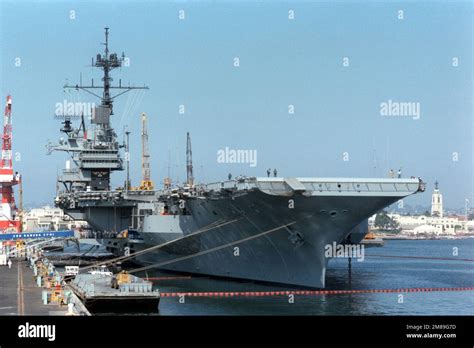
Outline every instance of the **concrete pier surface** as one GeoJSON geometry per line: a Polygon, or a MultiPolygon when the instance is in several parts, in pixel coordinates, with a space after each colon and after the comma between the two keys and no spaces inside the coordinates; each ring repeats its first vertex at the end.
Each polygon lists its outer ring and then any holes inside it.
{"type": "Polygon", "coordinates": [[[27,262],[23,260],[12,260],[13,262],[11,269],[6,266],[0,266],[0,316],[15,315],[41,315],[45,316],[52,315],[64,315],[68,312],[66,306],[61,307],[57,304],[52,303],[47,305],[42,304],[42,292],[44,289],[37,286],[34,279],[33,271],[27,266],[27,262]]]}

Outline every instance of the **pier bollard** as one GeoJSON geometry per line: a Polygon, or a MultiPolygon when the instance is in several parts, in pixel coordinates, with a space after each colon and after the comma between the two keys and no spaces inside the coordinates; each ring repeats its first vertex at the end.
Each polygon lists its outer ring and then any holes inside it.
{"type": "Polygon", "coordinates": [[[68,306],[68,315],[73,315],[74,303],[70,302],[67,306],[68,306]]]}
{"type": "Polygon", "coordinates": [[[44,305],[47,305],[48,303],[48,291],[44,290],[42,292],[42,300],[44,305]]]}

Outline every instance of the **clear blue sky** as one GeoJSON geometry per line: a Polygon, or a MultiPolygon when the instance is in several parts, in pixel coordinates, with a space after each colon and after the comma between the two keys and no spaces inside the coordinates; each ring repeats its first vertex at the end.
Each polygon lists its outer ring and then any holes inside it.
{"type": "MultiPolygon", "coordinates": [[[[7,94],[13,95],[14,151],[22,154],[15,167],[23,173],[25,202],[53,202],[57,169],[63,168],[66,155],[59,153],[47,157],[44,145],[59,138],[59,121],[54,119],[55,104],[68,97],[61,89],[66,79],[75,83],[82,71],[83,81],[99,80],[98,72],[87,66],[93,56],[102,51],[103,27],[110,27],[110,50],[130,56],[131,65],[113,73],[114,77],[140,85],[146,83],[151,89],[143,94],[142,101],[128,115],[122,112],[131,98],[123,97],[115,106],[114,126],[128,124],[132,134],[132,176],[136,184],[139,178],[139,112],[147,111],[149,119],[153,179],[159,183],[166,174],[170,156],[172,178],[185,179],[185,148],[187,130],[192,134],[195,174],[199,181],[222,180],[229,173],[263,176],[267,168],[277,168],[281,176],[373,177],[373,145],[376,149],[376,176],[386,176],[389,169],[402,167],[404,176],[420,176],[429,184],[427,193],[407,199],[405,203],[429,205],[434,181],[438,179],[447,207],[463,207],[465,197],[473,201],[473,157],[472,86],[473,2],[276,2],[140,2],[130,1],[32,2],[0,1],[1,66],[0,91],[2,102],[7,94]],[[217,163],[217,151],[226,147],[237,149],[254,149],[258,151],[258,166],[217,163]],[[380,116],[380,103],[389,101],[420,102],[421,118],[380,116]],[[177,113],[180,103],[187,107],[184,116],[177,113]],[[179,9],[185,10],[186,20],[178,20],[179,9]],[[233,67],[233,57],[240,57],[240,68],[233,67]],[[288,10],[295,10],[295,20],[288,20],[288,10]],[[295,105],[295,115],[288,114],[288,104],[295,105]],[[459,67],[452,67],[453,56],[459,59],[459,67]],[[350,58],[349,67],[343,67],[343,57],[350,58]],[[404,20],[398,20],[398,10],[404,10],[404,20]],[[343,161],[343,152],[348,152],[350,161],[343,161]],[[16,57],[21,58],[21,67],[15,67],[16,57]],[[453,152],[458,153],[459,161],[453,161],[453,152]],[[75,19],[70,19],[70,10],[75,10],[75,19]]],[[[114,184],[122,184],[125,172],[114,177],[114,184]]],[[[81,101],[96,101],[85,94],[80,94],[81,101]]]]}

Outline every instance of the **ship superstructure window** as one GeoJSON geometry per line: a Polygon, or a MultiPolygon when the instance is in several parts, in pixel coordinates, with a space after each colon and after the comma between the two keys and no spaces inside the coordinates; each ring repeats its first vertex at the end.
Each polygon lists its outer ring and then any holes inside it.
{"type": "Polygon", "coordinates": [[[152,215],[153,211],[152,209],[140,209],[139,211],[139,215],[144,216],[148,215],[152,215]]]}

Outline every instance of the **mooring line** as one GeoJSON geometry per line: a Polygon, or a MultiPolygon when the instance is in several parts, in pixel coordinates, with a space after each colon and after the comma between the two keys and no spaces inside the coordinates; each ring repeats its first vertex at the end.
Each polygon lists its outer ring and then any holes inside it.
{"type": "Polygon", "coordinates": [[[189,259],[200,256],[226,248],[230,246],[236,245],[251,240],[258,238],[286,227],[292,225],[296,223],[296,221],[279,226],[275,228],[244,238],[229,243],[192,254],[170,260],[165,261],[142,267],[134,269],[129,271],[129,273],[133,273],[143,271],[152,268],[157,268],[166,265],[189,259]]]}
{"type": "Polygon", "coordinates": [[[103,261],[84,267],[81,267],[80,270],[82,271],[102,265],[110,264],[125,260],[134,258],[139,255],[153,251],[170,245],[195,236],[204,232],[221,227],[225,225],[233,223],[240,220],[242,218],[238,218],[228,221],[227,221],[212,227],[200,229],[196,231],[177,239],[173,240],[141,250],[129,255],[126,255],[103,261]]]}
{"type": "Polygon", "coordinates": [[[470,291],[474,291],[474,287],[459,287],[455,288],[409,288],[387,289],[374,289],[352,290],[298,290],[290,291],[292,290],[278,291],[256,291],[234,292],[161,292],[161,297],[180,297],[184,296],[189,297],[219,297],[217,298],[226,297],[268,297],[277,296],[300,295],[306,296],[323,295],[363,294],[370,293],[400,293],[423,292],[439,292],[470,291]]]}

